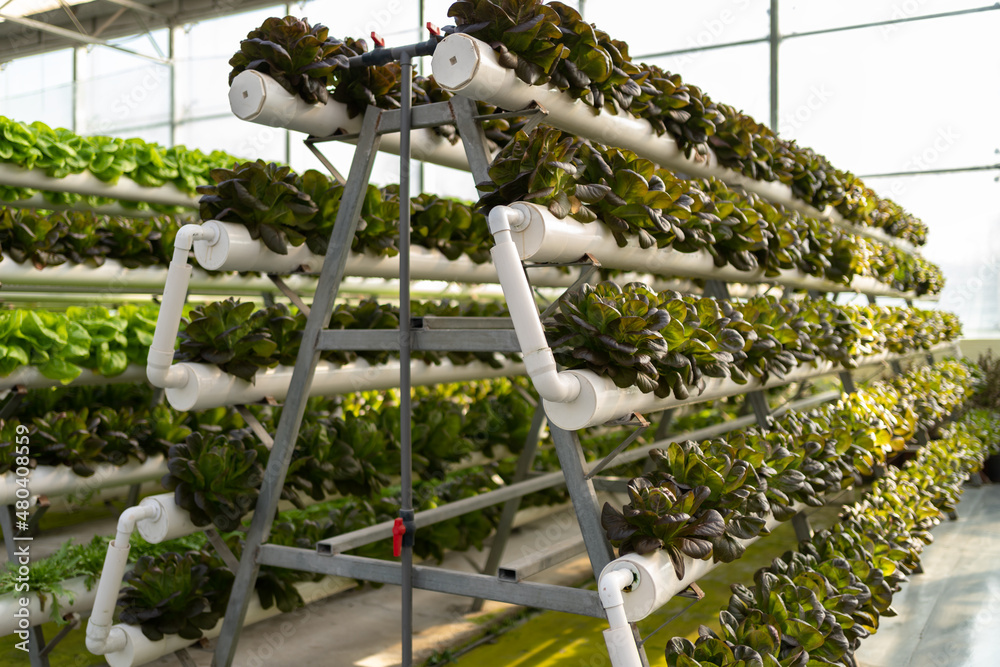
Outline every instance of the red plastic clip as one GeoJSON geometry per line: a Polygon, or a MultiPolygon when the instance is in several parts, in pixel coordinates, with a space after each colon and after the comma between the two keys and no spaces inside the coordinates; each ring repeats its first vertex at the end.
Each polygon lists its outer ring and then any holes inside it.
{"type": "Polygon", "coordinates": [[[443,34],[440,28],[431,22],[426,22],[426,28],[429,32],[432,35],[440,37],[443,34]]]}
{"type": "Polygon", "coordinates": [[[373,31],[371,34],[372,39],[376,48],[385,48],[385,39],[377,33],[373,31]]]}
{"type": "Polygon", "coordinates": [[[393,541],[393,553],[394,557],[401,557],[403,536],[406,531],[402,518],[396,518],[392,529],[393,541]]]}

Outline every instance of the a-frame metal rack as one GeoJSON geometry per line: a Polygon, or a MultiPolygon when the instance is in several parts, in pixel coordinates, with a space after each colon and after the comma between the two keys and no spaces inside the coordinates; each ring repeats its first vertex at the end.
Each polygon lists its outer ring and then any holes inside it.
{"type": "MultiPolygon", "coordinates": [[[[617,457],[619,462],[639,460],[631,455],[619,456],[649,424],[638,414],[623,421],[638,428],[602,461],[587,462],[577,434],[549,425],[561,472],[529,476],[546,415],[539,403],[528,440],[518,462],[514,482],[503,488],[419,513],[413,511],[410,427],[410,357],[412,350],[521,352],[521,346],[508,318],[410,318],[409,207],[400,209],[400,330],[344,331],[326,329],[344,274],[377,150],[383,135],[400,132],[400,202],[410,201],[410,130],[454,124],[459,130],[475,184],[488,181],[489,156],[481,123],[486,118],[530,116],[529,127],[543,120],[545,111],[537,107],[481,117],[474,101],[457,96],[446,102],[410,107],[412,58],[432,54],[439,40],[436,36],[426,42],[403,47],[378,49],[352,60],[351,66],[364,67],[398,60],[402,67],[402,101],[400,110],[366,109],[360,134],[310,138],[305,142],[336,178],[340,176],[316,146],[330,140],[352,140],[357,145],[314,298],[263,483],[215,652],[215,667],[231,667],[260,566],[267,565],[401,586],[402,665],[412,665],[413,587],[475,598],[476,602],[487,599],[607,619],[598,591],[499,578],[496,573],[521,497],[564,483],[568,489],[595,578],[615,556],[602,528],[596,490],[618,488],[621,481],[597,475],[617,457]],[[277,546],[267,542],[321,350],[399,350],[401,366],[401,507],[398,519],[320,541],[315,550],[277,546]],[[414,532],[421,527],[504,503],[495,543],[482,575],[417,565],[412,562],[414,532]],[[402,532],[401,562],[346,555],[342,552],[394,536],[402,532]]],[[[747,394],[757,425],[769,429],[771,413],[762,391],[747,394]]],[[[710,280],[705,291],[722,299],[729,295],[725,283],[710,280]]],[[[588,280],[596,264],[578,261],[583,267],[576,285],[588,280]]],[[[641,661],[646,664],[642,643],[633,623],[632,632],[641,661]]],[[[850,372],[840,373],[845,392],[854,390],[850,372]]],[[[712,430],[710,437],[732,430],[736,424],[712,430]]],[[[796,531],[807,534],[808,525],[798,519],[796,531]]],[[[670,411],[665,413],[660,427],[669,425],[670,411]]]]}
{"type": "MultiPolygon", "coordinates": [[[[412,57],[431,55],[439,39],[433,37],[426,42],[404,47],[377,49],[354,60],[352,66],[363,67],[398,60],[402,66],[402,107],[398,110],[367,109],[359,136],[310,137],[307,142],[318,155],[316,144],[333,140],[356,140],[357,145],[307,323],[263,483],[215,653],[216,666],[232,666],[250,597],[261,564],[401,585],[402,665],[412,663],[412,588],[419,588],[605,618],[604,610],[595,591],[529,582],[508,583],[488,574],[473,574],[412,565],[413,534],[418,527],[497,504],[508,502],[500,532],[509,532],[517,499],[552,484],[552,480],[533,478],[416,516],[413,510],[410,427],[410,352],[418,350],[520,352],[520,347],[509,320],[462,322],[460,318],[439,318],[433,323],[411,323],[409,305],[409,209],[404,204],[400,211],[400,330],[338,332],[327,329],[357,227],[364,197],[382,135],[400,132],[400,202],[410,201],[410,129],[457,125],[476,184],[488,180],[489,153],[475,102],[457,96],[450,101],[410,108],[412,57]],[[320,351],[330,349],[399,350],[401,365],[401,510],[395,526],[379,525],[324,541],[315,551],[270,545],[267,541],[297,438],[320,351]],[[404,529],[400,563],[347,555],[339,552],[389,537],[400,527],[404,529]]],[[[587,475],[585,458],[576,434],[551,427],[554,444],[596,577],[613,557],[612,547],[604,535],[593,478],[587,475]]],[[[529,470],[536,447],[530,442],[518,467],[524,477],[529,470]]],[[[539,405],[531,433],[536,441],[545,419],[539,405]]],[[[541,109],[528,109],[499,116],[543,116],[541,109]]]]}

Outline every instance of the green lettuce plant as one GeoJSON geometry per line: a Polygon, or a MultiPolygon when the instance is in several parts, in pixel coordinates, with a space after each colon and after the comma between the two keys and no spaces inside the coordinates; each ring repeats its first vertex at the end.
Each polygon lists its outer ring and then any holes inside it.
{"type": "Polygon", "coordinates": [[[216,559],[203,552],[190,551],[184,554],[168,553],[158,557],[144,556],[137,561],[134,568],[124,576],[125,587],[119,597],[120,615],[122,622],[140,626],[144,635],[153,642],[169,634],[176,634],[185,639],[194,640],[201,638],[204,631],[214,627],[225,612],[234,575],[216,559]]]}

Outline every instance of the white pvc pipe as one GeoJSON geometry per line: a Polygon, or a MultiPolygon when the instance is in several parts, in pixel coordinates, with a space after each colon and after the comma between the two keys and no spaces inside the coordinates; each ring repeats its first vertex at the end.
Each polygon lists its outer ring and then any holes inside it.
{"type": "Polygon", "coordinates": [[[144,519],[155,519],[158,515],[158,506],[151,504],[128,508],[119,517],[116,537],[109,543],[107,555],[97,588],[92,614],[88,622],[86,633],[86,645],[88,650],[96,655],[102,655],[108,652],[120,650],[125,646],[125,634],[120,630],[115,631],[112,627],[114,613],[119,591],[127,564],[131,534],[135,529],[136,523],[144,519]]]}
{"type": "MultiPolygon", "coordinates": [[[[750,378],[746,384],[741,385],[729,379],[717,378],[705,378],[706,386],[701,393],[692,392],[688,398],[681,400],[671,396],[659,398],[653,393],[643,393],[636,387],[618,388],[610,378],[601,376],[589,370],[562,370],[561,375],[573,375],[578,378],[581,389],[577,399],[561,403],[543,399],[546,415],[553,424],[566,430],[576,430],[609,422],[634,412],[643,413],[656,412],[680,406],[737,395],[772,386],[779,386],[839,371],[842,367],[826,360],[793,368],[782,380],[772,376],[767,383],[761,383],[758,378],[750,378]]],[[[900,355],[882,353],[858,359],[858,368],[895,360],[899,360],[928,353],[924,350],[900,355]]],[[[952,347],[952,342],[933,347],[929,352],[952,347]]]]}
{"type": "Polygon", "coordinates": [[[148,209],[142,210],[134,208],[129,208],[119,203],[106,204],[95,206],[90,206],[83,202],[76,202],[72,204],[57,204],[49,201],[40,193],[27,198],[11,202],[6,200],[2,206],[14,208],[39,209],[57,211],[69,210],[74,211],[92,212],[98,214],[136,218],[150,218],[165,215],[160,212],[148,209]]]}
{"type": "Polygon", "coordinates": [[[177,232],[174,243],[173,256],[169,265],[153,338],[147,357],[147,377],[153,386],[163,388],[179,386],[185,379],[183,371],[172,367],[174,349],[192,270],[188,262],[188,256],[195,240],[205,240],[210,242],[217,231],[214,227],[190,224],[182,226],[177,232]]]}
{"type": "Polygon", "coordinates": [[[517,78],[514,70],[501,67],[495,53],[489,45],[464,33],[455,33],[447,37],[437,46],[432,61],[433,76],[442,87],[463,96],[513,110],[526,108],[535,101],[547,110],[545,123],[569,133],[609,145],[627,149],[664,167],[690,176],[715,177],[730,185],[752,192],[770,201],[820,219],[836,222],[852,232],[881,240],[905,251],[912,247],[904,241],[886,236],[879,238],[877,231],[858,225],[850,225],[833,209],[822,212],[795,197],[791,187],[782,183],[755,180],[731,169],[720,166],[714,152],[710,148],[707,155],[686,156],[672,137],[666,134],[658,136],[648,122],[621,110],[616,114],[600,111],[553,88],[529,85],[517,78]]]}
{"type": "MultiPolygon", "coordinates": [[[[105,654],[104,658],[111,667],[133,667],[151,662],[159,658],[191,645],[194,641],[182,638],[174,634],[165,636],[162,640],[152,641],[145,637],[139,626],[120,624],[113,627],[124,635],[124,645],[114,652],[105,654]]],[[[329,577],[319,582],[307,582],[294,585],[306,604],[356,587],[355,581],[339,578],[329,577]]],[[[258,596],[254,594],[250,598],[245,619],[244,627],[281,614],[280,610],[274,605],[266,610],[261,607],[258,596]]],[[[220,636],[223,621],[221,619],[214,628],[203,632],[204,638],[211,639],[220,636]]]]}
{"type": "MultiPolygon", "coordinates": [[[[207,364],[181,363],[175,366],[185,373],[184,383],[166,389],[168,403],[177,410],[204,410],[216,407],[251,403],[270,397],[280,400],[286,397],[294,366],[282,366],[258,371],[252,384],[223,371],[216,366],[207,364]]],[[[374,366],[362,359],[340,366],[324,361],[318,363],[310,391],[310,396],[339,394],[398,387],[400,365],[398,359],[374,366]]],[[[457,367],[445,358],[439,365],[433,365],[415,360],[412,365],[412,381],[414,385],[421,385],[467,381],[524,374],[524,364],[505,361],[499,370],[479,361],[457,367]]]]}
{"type": "MultiPolygon", "coordinates": [[[[310,104],[286,91],[270,75],[246,69],[234,78],[229,94],[231,110],[240,119],[272,127],[279,127],[319,137],[327,137],[337,133],[360,134],[363,119],[361,115],[350,118],[345,104],[331,100],[324,104],[310,104]]],[[[462,170],[470,170],[462,142],[453,144],[430,129],[423,128],[412,131],[411,148],[414,159],[462,170]]],[[[399,134],[383,134],[380,150],[394,154],[399,154],[399,134]]]]}
{"type": "MultiPolygon", "coordinates": [[[[325,257],[311,252],[306,245],[290,246],[288,255],[281,255],[272,251],[259,239],[252,239],[246,226],[212,220],[204,223],[202,227],[212,227],[216,236],[214,241],[194,241],[195,259],[204,269],[218,271],[259,271],[269,273],[290,273],[300,270],[317,273],[321,270],[325,257]]],[[[465,255],[452,261],[438,251],[414,245],[411,249],[411,277],[416,280],[433,280],[476,283],[498,283],[495,267],[490,263],[477,264],[465,255]]],[[[349,276],[377,278],[399,278],[399,256],[381,256],[368,251],[362,253],[349,253],[345,273],[349,276]]],[[[532,271],[532,283],[539,286],[567,287],[574,282],[573,273],[564,273],[555,268],[540,268],[532,271]]]]}
{"type": "Polygon", "coordinates": [[[88,589],[86,576],[78,576],[59,583],[64,592],[47,594],[44,602],[35,592],[12,592],[0,596],[0,636],[5,636],[21,630],[19,623],[20,619],[27,619],[28,627],[37,626],[56,619],[52,612],[54,605],[53,597],[58,598],[61,614],[91,610],[96,594],[96,589],[92,586],[88,589]],[[20,598],[28,598],[29,604],[23,608],[19,603],[20,598]]]}
{"type": "MultiPolygon", "coordinates": [[[[63,288],[67,292],[93,293],[97,289],[114,296],[138,292],[150,292],[161,293],[167,278],[167,268],[160,266],[153,266],[131,269],[112,259],[107,260],[99,267],[93,267],[83,264],[66,263],[39,270],[28,264],[18,264],[6,254],[0,262],[0,281],[5,289],[20,286],[63,288]]],[[[249,294],[258,295],[262,292],[278,292],[273,283],[265,277],[257,277],[233,275],[211,275],[199,269],[194,269],[189,286],[190,291],[202,294],[249,294]]],[[[285,281],[295,290],[311,292],[315,290],[315,280],[301,276],[292,276],[285,281]]]]}
{"type": "MultiPolygon", "coordinates": [[[[665,550],[659,549],[649,554],[641,555],[633,553],[622,556],[606,565],[599,578],[599,590],[603,602],[605,598],[604,581],[615,582],[627,579],[628,590],[617,589],[622,597],[622,613],[629,622],[637,622],[647,617],[665,604],[672,598],[719,565],[711,560],[694,559],[684,555],[684,577],[678,579],[672,562],[665,550]]],[[[769,516],[766,523],[767,530],[772,530],[781,523],[769,516]]],[[[739,541],[745,546],[754,543],[759,537],[739,541]]],[[[804,508],[804,504],[796,503],[793,507],[797,512],[804,508]]]]}
{"type": "Polygon", "coordinates": [[[604,568],[598,582],[598,590],[600,599],[606,611],[610,627],[603,632],[612,667],[643,667],[643,662],[624,607],[624,589],[631,587],[635,583],[638,573],[623,565],[616,568],[604,568]]]}
{"type": "Polygon", "coordinates": [[[184,193],[171,183],[158,187],[144,187],[122,175],[115,184],[106,183],[88,172],[73,174],[60,178],[48,177],[42,169],[24,169],[9,163],[0,163],[0,184],[13,187],[19,187],[56,192],[65,192],[91,196],[96,196],[191,208],[199,208],[198,196],[184,193]]]}
{"type": "Polygon", "coordinates": [[[553,353],[547,342],[534,299],[511,235],[511,228],[524,224],[524,215],[519,209],[499,206],[491,210],[488,217],[489,227],[496,243],[491,252],[522,352],[526,369],[536,390],[542,398],[558,402],[572,401],[580,394],[580,384],[574,377],[558,373],[553,353]]]}
{"type": "MultiPolygon", "coordinates": [[[[10,389],[19,385],[30,389],[68,386],[66,383],[43,376],[35,366],[21,367],[6,376],[0,377],[0,390],[10,389]]],[[[90,370],[84,369],[79,376],[67,384],[74,386],[91,386],[109,384],[141,382],[145,377],[145,368],[137,365],[129,365],[124,372],[116,376],[109,377],[98,374],[90,370]]]]}
{"type": "Polygon", "coordinates": [[[207,528],[207,526],[198,527],[192,521],[189,512],[176,504],[173,491],[145,498],[140,502],[139,507],[149,508],[152,515],[137,523],[136,528],[143,539],[150,543],[155,544],[171,539],[187,536],[207,528]]]}
{"type": "MultiPolygon", "coordinates": [[[[109,464],[101,464],[94,467],[95,473],[88,477],[82,477],[73,472],[72,468],[65,466],[40,466],[31,471],[31,491],[33,495],[50,497],[66,495],[83,492],[87,493],[114,486],[128,486],[160,478],[167,470],[164,455],[155,455],[141,463],[135,462],[120,466],[109,464]]],[[[13,505],[16,499],[17,477],[11,472],[0,475],[0,505],[13,505]]]]}
{"type": "Polygon", "coordinates": [[[742,271],[731,265],[717,267],[708,251],[685,253],[669,248],[643,249],[634,235],[628,237],[626,246],[620,247],[608,226],[596,223],[585,224],[568,217],[563,219],[556,218],[546,208],[533,204],[518,202],[510,206],[520,213],[523,223],[511,232],[521,260],[558,263],[574,261],[587,254],[593,254],[605,268],[650,272],[655,274],[748,283],[765,282],[798,288],[840,292],[851,291],[876,295],[909,298],[911,294],[898,292],[870,277],[857,277],[847,286],[806,274],[799,270],[783,270],[777,278],[766,277],[762,268],[752,271],[742,271]]]}
{"type": "Polygon", "coordinates": [[[316,273],[321,269],[324,258],[309,251],[307,245],[288,246],[288,254],[282,255],[270,250],[261,240],[251,238],[249,229],[243,225],[215,220],[210,220],[202,223],[202,229],[211,230],[211,238],[196,240],[193,245],[195,259],[205,270],[222,271],[257,271],[267,273],[291,273],[300,270],[316,273]]]}

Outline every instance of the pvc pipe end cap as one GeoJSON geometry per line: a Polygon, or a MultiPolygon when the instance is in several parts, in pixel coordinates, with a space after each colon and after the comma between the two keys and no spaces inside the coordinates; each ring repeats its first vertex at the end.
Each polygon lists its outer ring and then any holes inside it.
{"type": "Polygon", "coordinates": [[[432,59],[432,71],[437,83],[447,90],[459,90],[470,84],[478,72],[481,57],[477,40],[461,33],[456,33],[447,37],[437,46],[432,59]]]}
{"type": "Polygon", "coordinates": [[[252,120],[262,111],[266,97],[266,89],[264,80],[261,74],[252,70],[245,70],[234,79],[229,92],[229,100],[232,113],[242,120],[252,120]]]}
{"type": "MultiPolygon", "coordinates": [[[[193,248],[195,259],[202,268],[206,270],[220,270],[223,265],[228,254],[230,245],[228,235],[220,229],[213,244],[201,239],[197,240],[193,243],[193,248]]],[[[212,220],[204,222],[202,226],[218,226],[217,221],[212,220]]]]}
{"type": "Polygon", "coordinates": [[[178,386],[165,388],[165,393],[167,400],[171,407],[179,411],[188,411],[194,409],[200,396],[198,367],[203,365],[195,364],[178,363],[174,367],[183,369],[186,374],[186,381],[178,386]]]}

